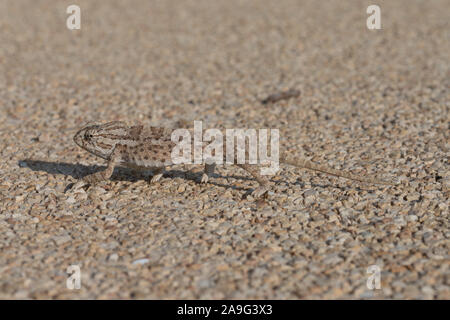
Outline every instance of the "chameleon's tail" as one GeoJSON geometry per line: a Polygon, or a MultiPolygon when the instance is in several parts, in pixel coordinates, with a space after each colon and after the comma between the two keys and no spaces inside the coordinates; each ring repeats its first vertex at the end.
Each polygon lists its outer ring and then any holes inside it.
{"type": "Polygon", "coordinates": [[[334,169],[329,167],[314,163],[305,159],[295,159],[290,156],[285,156],[285,155],[280,158],[281,162],[290,165],[301,168],[305,168],[320,172],[321,172],[335,176],[366,183],[374,184],[387,185],[392,185],[390,186],[396,185],[396,183],[385,181],[380,180],[369,177],[364,177],[355,175],[348,172],[343,171],[334,169]]]}

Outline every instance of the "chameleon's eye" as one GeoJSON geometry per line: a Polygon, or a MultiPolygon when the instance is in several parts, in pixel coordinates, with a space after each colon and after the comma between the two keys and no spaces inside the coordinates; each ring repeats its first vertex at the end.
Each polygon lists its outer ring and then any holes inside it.
{"type": "Polygon", "coordinates": [[[89,140],[93,138],[91,137],[93,137],[91,133],[86,132],[84,136],[85,140],[89,140]]]}

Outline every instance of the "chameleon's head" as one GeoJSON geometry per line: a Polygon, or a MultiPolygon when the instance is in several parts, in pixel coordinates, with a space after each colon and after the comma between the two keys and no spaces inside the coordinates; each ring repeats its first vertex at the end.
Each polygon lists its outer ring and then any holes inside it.
{"type": "Polygon", "coordinates": [[[107,135],[107,131],[105,125],[93,123],[89,123],[81,129],[74,135],[73,139],[76,144],[87,151],[95,155],[105,159],[108,159],[114,149],[115,143],[109,139],[107,135]]]}

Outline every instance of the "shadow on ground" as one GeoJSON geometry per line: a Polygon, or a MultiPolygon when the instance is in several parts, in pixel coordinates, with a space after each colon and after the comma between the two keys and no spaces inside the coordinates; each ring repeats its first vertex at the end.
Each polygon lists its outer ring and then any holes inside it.
{"type": "MultiPolygon", "coordinates": [[[[104,170],[107,166],[92,165],[88,166],[80,164],[76,164],[60,162],[51,162],[39,160],[28,159],[18,160],[18,165],[23,168],[28,168],[34,171],[42,171],[51,174],[62,174],[66,176],[70,176],[75,179],[80,179],[89,174],[104,170]]],[[[123,167],[116,167],[110,180],[115,181],[122,181],[135,182],[141,180],[148,180],[149,176],[144,174],[144,172],[151,172],[151,169],[142,171],[123,167]]],[[[171,170],[164,172],[164,178],[175,178],[179,177],[184,179],[193,181],[199,183],[202,173],[179,170],[171,170]]],[[[240,187],[236,187],[231,184],[229,185],[221,184],[211,181],[211,179],[222,177],[224,177],[215,173],[209,181],[208,183],[216,186],[238,190],[248,191],[248,190],[240,187]]],[[[228,176],[225,178],[230,178],[244,180],[255,180],[249,177],[239,176],[228,176]]]]}
{"type": "MultiPolygon", "coordinates": [[[[105,166],[92,165],[88,166],[84,165],[60,162],[51,162],[39,160],[26,159],[18,161],[19,167],[27,167],[34,171],[43,171],[52,174],[62,174],[78,180],[85,176],[105,169],[105,166]]],[[[151,172],[151,170],[143,171],[122,167],[116,167],[110,180],[115,181],[122,181],[135,182],[141,180],[148,180],[149,176],[144,174],[144,172],[151,172]]],[[[202,174],[198,172],[192,172],[188,170],[171,170],[164,172],[164,178],[181,178],[199,183],[202,174]]],[[[250,177],[232,175],[225,177],[214,172],[208,184],[220,187],[229,188],[237,190],[246,191],[247,196],[252,190],[234,186],[230,180],[230,184],[221,184],[213,181],[216,178],[222,178],[242,180],[255,180],[250,177]]],[[[311,188],[336,188],[342,191],[349,190],[349,186],[345,186],[322,184],[311,184],[311,188]]],[[[299,185],[302,189],[307,188],[306,184],[298,179],[293,184],[279,179],[275,180],[270,180],[276,184],[295,185],[299,185]]],[[[366,190],[354,185],[353,189],[360,191],[366,190]]],[[[73,184],[68,186],[69,190],[73,184]]]]}

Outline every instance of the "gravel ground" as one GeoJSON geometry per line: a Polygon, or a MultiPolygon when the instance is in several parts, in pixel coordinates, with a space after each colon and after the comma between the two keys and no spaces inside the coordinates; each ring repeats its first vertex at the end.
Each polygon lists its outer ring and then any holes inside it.
{"type": "Polygon", "coordinates": [[[450,299],[449,242],[450,169],[449,86],[449,1],[377,1],[381,8],[382,30],[369,31],[366,27],[368,1],[139,1],[75,1],[81,8],[81,31],[66,29],[66,7],[74,1],[4,0],[0,2],[0,248],[0,298],[78,298],[99,299],[107,298],[320,299],[450,299]],[[255,201],[249,194],[257,183],[239,168],[221,167],[209,185],[199,185],[201,167],[174,166],[159,183],[150,186],[145,180],[149,173],[140,174],[124,169],[116,170],[112,180],[86,190],[69,188],[81,176],[99,169],[105,163],[77,147],[71,139],[77,128],[91,120],[120,120],[166,125],[195,120],[204,120],[204,127],[247,128],[279,128],[282,145],[291,152],[323,164],[360,174],[397,179],[403,183],[395,187],[372,186],[286,166],[272,178],[273,189],[265,201],[255,201]],[[66,289],[67,269],[71,265],[81,266],[81,290],[66,289]],[[274,103],[261,104],[268,95],[288,89],[301,90],[300,96],[274,103]],[[381,290],[369,290],[367,267],[377,265],[381,272],[381,290]]]}

